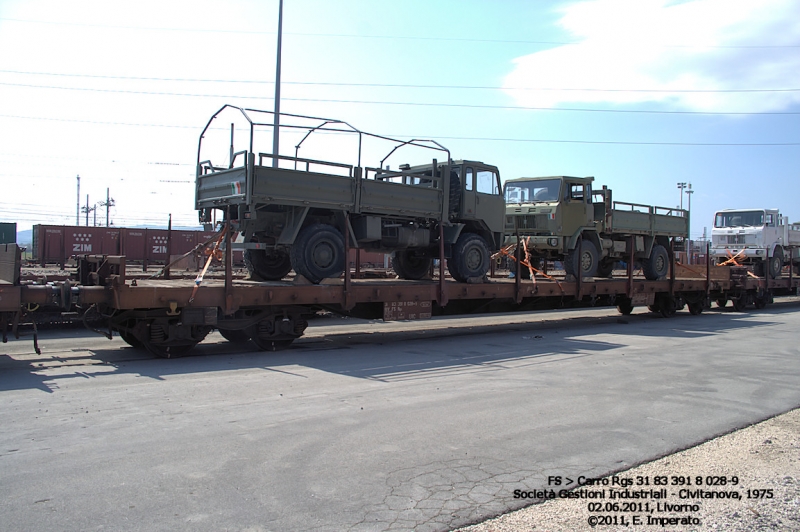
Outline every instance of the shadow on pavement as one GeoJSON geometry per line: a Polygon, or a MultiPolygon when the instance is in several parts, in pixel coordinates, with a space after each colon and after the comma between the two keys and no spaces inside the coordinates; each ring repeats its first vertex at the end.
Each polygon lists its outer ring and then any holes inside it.
{"type": "MultiPolygon", "coordinates": [[[[35,355],[31,344],[29,349],[14,349],[14,355],[0,351],[0,391],[34,389],[52,393],[58,390],[60,381],[77,378],[94,379],[125,375],[161,380],[174,375],[257,369],[306,377],[297,368],[309,368],[358,378],[380,380],[403,380],[475,370],[489,371],[515,365],[555,364],[576,358],[596,356],[606,351],[632,345],[623,337],[672,338],[691,338],[712,337],[736,329],[749,328],[753,330],[776,323],[768,317],[798,311],[798,303],[772,305],[760,311],[738,313],[725,309],[711,309],[698,318],[682,311],[669,320],[648,312],[627,316],[615,315],[570,317],[569,311],[536,322],[461,326],[456,318],[446,328],[387,332],[363,332],[369,328],[362,325],[348,326],[324,336],[313,335],[314,328],[309,328],[310,337],[299,339],[286,351],[272,352],[253,351],[250,344],[231,344],[214,332],[187,357],[169,360],[153,358],[147,351],[132,348],[116,337],[104,348],[77,347],[59,348],[57,344],[88,344],[98,336],[88,331],[48,331],[42,334],[43,355],[35,355]],[[473,335],[483,335],[481,343],[469,342],[473,335]],[[491,353],[474,347],[492,346],[491,353]]],[[[28,342],[27,337],[12,342],[28,342]]]]}

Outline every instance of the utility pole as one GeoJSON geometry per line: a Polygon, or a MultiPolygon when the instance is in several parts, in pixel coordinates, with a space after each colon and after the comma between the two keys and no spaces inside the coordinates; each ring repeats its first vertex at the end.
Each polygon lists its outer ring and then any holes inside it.
{"type": "Polygon", "coordinates": [[[80,177],[78,173],[77,178],[77,191],[76,212],[76,226],[79,226],[80,203],[80,177]]]}
{"type": "Polygon", "coordinates": [[[109,227],[109,209],[111,206],[115,206],[115,201],[112,197],[111,199],[109,193],[109,188],[107,188],[107,195],[105,203],[101,201],[98,205],[106,207],[106,227],[109,227]]]}
{"type": "Polygon", "coordinates": [[[283,0],[279,0],[279,10],[278,29],[277,48],[276,71],[275,88],[273,146],[273,167],[276,168],[279,166],[279,138],[280,116],[280,91],[282,35],[282,22],[283,0]]]}
{"type": "MultiPolygon", "coordinates": [[[[89,207],[89,196],[87,193],[86,200],[86,204],[82,209],[82,211],[86,213],[86,225],[88,228],[89,224],[88,225],[89,218],[89,213],[96,210],[96,206],[89,207]]],[[[96,213],[95,215],[95,223],[96,221],[96,213]]]]}

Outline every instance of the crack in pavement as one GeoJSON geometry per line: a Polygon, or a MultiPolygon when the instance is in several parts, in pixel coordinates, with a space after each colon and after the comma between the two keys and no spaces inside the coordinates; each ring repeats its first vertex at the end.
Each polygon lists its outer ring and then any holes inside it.
{"type": "Polygon", "coordinates": [[[514,499],[513,493],[515,489],[531,490],[543,487],[548,471],[553,474],[563,474],[573,468],[551,467],[537,469],[521,468],[519,464],[493,458],[476,457],[441,461],[395,470],[386,477],[388,492],[380,503],[364,506],[361,520],[348,529],[352,532],[410,530],[422,532],[446,531],[537,502],[535,499],[514,499]]]}

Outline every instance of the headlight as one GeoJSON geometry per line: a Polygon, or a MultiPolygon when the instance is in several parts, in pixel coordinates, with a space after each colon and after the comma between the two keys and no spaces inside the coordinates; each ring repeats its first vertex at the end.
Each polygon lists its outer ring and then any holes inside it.
{"type": "Polygon", "coordinates": [[[756,253],[756,255],[760,255],[759,256],[763,254],[763,250],[757,250],[756,253]]]}
{"type": "Polygon", "coordinates": [[[556,238],[549,238],[548,240],[548,244],[552,247],[556,247],[558,244],[558,239],[556,238]]]}

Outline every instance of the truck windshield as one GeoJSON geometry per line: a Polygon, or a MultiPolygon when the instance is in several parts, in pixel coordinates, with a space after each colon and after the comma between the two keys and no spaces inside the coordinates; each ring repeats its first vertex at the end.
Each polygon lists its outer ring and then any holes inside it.
{"type": "Polygon", "coordinates": [[[738,227],[755,227],[764,225],[764,211],[734,211],[732,212],[719,212],[716,214],[714,228],[738,227]]]}
{"type": "Polygon", "coordinates": [[[506,203],[552,202],[553,201],[558,201],[561,179],[545,179],[543,180],[517,181],[510,183],[506,183],[504,195],[506,203]]]}

